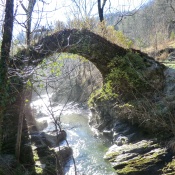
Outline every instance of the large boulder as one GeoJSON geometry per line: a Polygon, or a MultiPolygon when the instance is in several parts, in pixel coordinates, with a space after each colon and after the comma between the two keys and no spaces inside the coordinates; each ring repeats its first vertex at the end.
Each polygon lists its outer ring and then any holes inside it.
{"type": "Polygon", "coordinates": [[[58,132],[52,133],[47,133],[43,132],[42,131],[41,136],[44,140],[44,141],[46,144],[47,145],[50,147],[55,147],[59,145],[62,141],[66,140],[67,135],[65,131],[63,130],[61,130],[61,131],[57,133],[58,132]]]}
{"type": "Polygon", "coordinates": [[[164,165],[166,161],[166,156],[167,152],[166,149],[162,148],[159,147],[158,144],[154,143],[154,141],[146,140],[142,140],[142,141],[132,144],[127,144],[120,146],[114,145],[108,149],[108,151],[103,158],[109,160],[111,164],[116,171],[118,175],[138,175],[142,174],[145,175],[149,174],[150,175],[161,174],[162,170],[162,165],[164,165]]]}

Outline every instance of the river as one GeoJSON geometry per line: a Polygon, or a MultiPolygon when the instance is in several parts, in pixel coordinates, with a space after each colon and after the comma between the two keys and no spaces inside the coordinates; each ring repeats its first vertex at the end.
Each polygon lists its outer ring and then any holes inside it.
{"type": "MultiPolygon", "coordinates": [[[[48,132],[54,130],[54,127],[50,113],[48,110],[52,110],[55,116],[59,116],[62,124],[62,128],[66,130],[67,134],[67,139],[71,148],[73,149],[73,155],[75,159],[78,175],[115,175],[115,172],[109,163],[103,159],[103,157],[108,148],[111,144],[109,139],[101,136],[97,136],[88,125],[88,118],[91,112],[87,109],[83,109],[78,107],[78,105],[69,103],[66,106],[62,105],[55,105],[51,108],[48,108],[49,101],[47,96],[43,94],[42,99],[38,99],[32,102],[32,106],[37,110],[38,115],[37,119],[38,121],[47,120],[48,126],[43,132],[48,132]]],[[[74,168],[73,163],[74,162],[70,161],[66,169],[66,175],[74,175],[74,168]]],[[[64,141],[61,145],[65,145],[64,141]]]]}

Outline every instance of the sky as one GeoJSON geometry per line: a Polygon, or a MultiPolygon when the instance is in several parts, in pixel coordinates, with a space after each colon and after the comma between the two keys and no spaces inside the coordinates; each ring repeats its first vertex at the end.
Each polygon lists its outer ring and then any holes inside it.
{"type": "MultiPolygon", "coordinates": [[[[44,3],[38,0],[35,6],[33,16],[33,28],[37,23],[37,27],[42,26],[47,26],[53,24],[57,20],[66,22],[67,21],[74,18],[74,17],[78,17],[85,16],[85,13],[80,14],[80,13],[76,7],[75,3],[72,3],[71,0],[43,0],[47,3],[44,3]]],[[[119,12],[130,11],[138,8],[149,1],[150,0],[107,0],[107,2],[105,6],[105,13],[109,12],[109,8],[110,8],[110,12],[119,12]]],[[[24,23],[26,20],[26,16],[24,11],[19,2],[19,0],[15,0],[15,11],[17,12],[16,19],[16,24],[14,27],[14,31],[15,35],[19,33],[22,29],[19,25],[19,23],[24,23]]],[[[76,0],[78,5],[82,7],[83,9],[85,6],[85,1],[87,6],[86,10],[82,10],[85,11],[90,16],[98,16],[98,13],[97,4],[94,4],[94,0],[76,0]],[[91,13],[90,12],[90,8],[92,8],[91,13]]],[[[23,4],[27,7],[27,4],[28,0],[22,0],[23,4]]],[[[95,0],[96,3],[97,0],[95,0]]]]}
{"type": "MultiPolygon", "coordinates": [[[[61,21],[67,21],[67,18],[73,18],[74,16],[72,12],[71,14],[71,10],[75,10],[75,3],[72,3],[71,0],[44,0],[48,2],[48,3],[49,4],[44,6],[44,10],[48,12],[47,14],[43,14],[45,18],[47,16],[48,19],[56,19],[54,20],[58,19],[61,21]],[[50,12],[48,11],[52,12],[53,13],[48,13],[50,12]]],[[[104,10],[108,11],[110,7],[110,11],[112,12],[121,11],[126,11],[136,9],[142,5],[149,1],[150,0],[107,0],[107,2],[105,6],[106,9],[104,10]]],[[[89,11],[89,10],[88,6],[92,7],[93,6],[93,11],[92,9],[91,15],[97,15],[98,10],[97,8],[97,4],[93,5],[95,6],[91,5],[94,4],[94,1],[97,2],[97,0],[75,0],[73,1],[77,1],[78,5],[83,6],[85,6],[85,1],[87,6],[87,11],[89,11]]],[[[35,10],[41,10],[43,7],[43,3],[40,2],[36,7],[35,10]]]]}

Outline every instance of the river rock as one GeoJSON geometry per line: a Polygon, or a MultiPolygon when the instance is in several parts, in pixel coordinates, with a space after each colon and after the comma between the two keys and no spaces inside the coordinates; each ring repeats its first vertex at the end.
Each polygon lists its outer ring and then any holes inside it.
{"type": "Polygon", "coordinates": [[[46,145],[51,146],[49,147],[54,147],[59,145],[59,143],[65,140],[67,136],[66,132],[63,130],[59,132],[57,133],[59,134],[55,133],[48,133],[42,132],[41,134],[43,139],[44,137],[46,145]]]}
{"type": "Polygon", "coordinates": [[[154,142],[156,141],[150,140],[144,140],[131,144],[119,146],[115,145],[111,146],[106,154],[105,153],[104,159],[105,159],[109,160],[112,166],[116,171],[118,175],[126,175],[124,174],[131,175],[144,175],[161,174],[162,170],[162,165],[164,165],[166,160],[165,159],[165,158],[167,154],[167,150],[164,148],[158,147],[160,146],[154,142]]]}
{"type": "Polygon", "coordinates": [[[89,125],[97,129],[102,132],[104,130],[107,128],[110,128],[110,125],[112,129],[113,128],[114,120],[114,118],[112,118],[113,114],[113,109],[109,109],[110,102],[109,104],[103,103],[105,104],[101,104],[101,106],[96,106],[96,108],[92,107],[90,108],[91,112],[92,115],[89,118],[89,125]]]}
{"type": "Polygon", "coordinates": [[[163,169],[163,173],[161,174],[166,175],[173,175],[175,171],[175,157],[173,157],[172,161],[166,164],[166,165],[163,169]]]}
{"type": "Polygon", "coordinates": [[[171,52],[168,57],[168,60],[171,61],[175,60],[175,51],[173,52],[171,52]]]}
{"type": "Polygon", "coordinates": [[[60,151],[59,149],[56,153],[58,157],[58,158],[61,162],[64,167],[65,165],[68,161],[72,155],[73,153],[72,149],[69,147],[60,147],[60,151]]]}
{"type": "Polygon", "coordinates": [[[34,133],[36,134],[32,133],[30,136],[32,145],[33,143],[37,145],[41,145],[42,144],[41,141],[41,137],[39,133],[34,133]]]}
{"type": "Polygon", "coordinates": [[[116,145],[118,146],[122,146],[123,144],[127,144],[128,142],[128,138],[125,136],[119,136],[115,142],[116,145]]]}
{"type": "Polygon", "coordinates": [[[112,137],[113,133],[111,130],[106,130],[108,129],[104,130],[103,131],[103,135],[107,136],[108,137],[112,137]]]}

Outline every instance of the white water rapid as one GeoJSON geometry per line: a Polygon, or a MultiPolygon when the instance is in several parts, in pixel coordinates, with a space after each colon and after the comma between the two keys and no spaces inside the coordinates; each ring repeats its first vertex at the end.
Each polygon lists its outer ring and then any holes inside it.
{"type": "MultiPolygon", "coordinates": [[[[74,104],[67,104],[66,106],[62,105],[55,105],[51,108],[45,107],[50,105],[49,99],[47,95],[42,95],[42,99],[37,99],[32,102],[32,108],[36,109],[37,117],[37,121],[47,120],[48,127],[42,131],[46,132],[53,131],[54,127],[53,121],[49,110],[53,112],[55,117],[61,116],[60,117],[62,127],[67,133],[67,140],[70,146],[73,150],[73,155],[76,161],[77,171],[78,175],[116,175],[115,171],[112,169],[110,164],[103,159],[103,157],[108,148],[111,144],[107,138],[95,136],[88,124],[88,117],[90,114],[89,110],[80,109],[74,104]]],[[[74,175],[74,167],[71,159],[67,166],[66,171],[66,175],[74,175]]],[[[67,145],[64,141],[61,145],[67,145]]]]}

